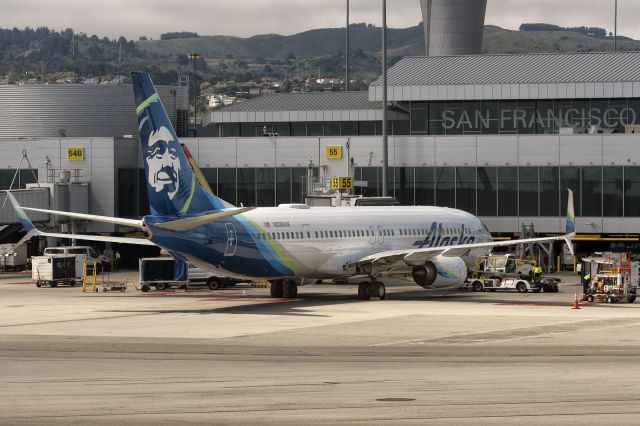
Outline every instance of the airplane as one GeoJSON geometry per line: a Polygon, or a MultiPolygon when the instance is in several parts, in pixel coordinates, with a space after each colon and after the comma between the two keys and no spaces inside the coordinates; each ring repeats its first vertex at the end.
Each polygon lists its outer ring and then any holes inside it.
{"type": "Polygon", "coordinates": [[[290,204],[261,208],[233,206],[202,188],[191,168],[148,73],[134,72],[132,76],[142,155],[144,160],[151,213],[139,220],[21,207],[10,192],[9,197],[25,230],[31,235],[131,244],[156,245],[178,260],[188,262],[202,269],[236,278],[269,280],[271,296],[275,298],[296,298],[299,286],[323,279],[366,277],[358,286],[359,299],[386,298],[386,287],[379,279],[393,272],[410,273],[415,283],[426,289],[453,286],[463,283],[477,256],[485,255],[495,247],[529,243],[539,243],[565,240],[572,251],[571,239],[575,234],[573,195],[569,189],[565,235],[498,242],[493,241],[487,227],[474,215],[457,209],[428,206],[396,206],[341,208],[329,207],[310,207],[304,204],[290,204]],[[145,239],[42,232],[35,228],[24,210],[108,223],[140,229],[145,233],[145,239]]]}

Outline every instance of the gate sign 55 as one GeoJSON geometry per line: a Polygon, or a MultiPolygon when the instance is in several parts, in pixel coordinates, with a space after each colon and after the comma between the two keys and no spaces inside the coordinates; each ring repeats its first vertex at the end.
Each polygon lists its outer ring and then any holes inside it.
{"type": "Polygon", "coordinates": [[[327,146],[326,149],[326,158],[329,159],[341,159],[342,157],[342,147],[340,146],[327,146]]]}
{"type": "Polygon", "coordinates": [[[332,189],[349,189],[353,188],[353,178],[351,177],[334,177],[336,176],[332,177],[331,183],[332,189]]]}
{"type": "Polygon", "coordinates": [[[71,147],[67,148],[67,159],[70,160],[80,161],[84,160],[84,148],[82,147],[71,147]]]}

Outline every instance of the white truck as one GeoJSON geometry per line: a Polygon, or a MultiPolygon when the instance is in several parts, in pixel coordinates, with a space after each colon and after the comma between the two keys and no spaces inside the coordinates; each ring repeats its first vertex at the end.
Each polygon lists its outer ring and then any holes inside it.
{"type": "Polygon", "coordinates": [[[541,283],[531,280],[524,279],[517,277],[509,277],[505,276],[500,278],[478,278],[470,280],[470,286],[473,291],[476,292],[487,290],[491,291],[502,290],[517,290],[518,292],[525,293],[531,291],[538,294],[543,288],[541,283]]]}
{"type": "Polygon", "coordinates": [[[72,255],[63,254],[57,255],[36,256],[32,257],[32,278],[35,282],[37,287],[41,287],[45,285],[52,287],[56,287],[60,284],[75,286],[76,282],[81,281],[82,277],[82,270],[85,258],[85,255],[72,255]]]}
{"type": "Polygon", "coordinates": [[[25,269],[27,264],[27,246],[25,245],[16,246],[13,244],[0,244],[0,271],[21,271],[25,269]]]}

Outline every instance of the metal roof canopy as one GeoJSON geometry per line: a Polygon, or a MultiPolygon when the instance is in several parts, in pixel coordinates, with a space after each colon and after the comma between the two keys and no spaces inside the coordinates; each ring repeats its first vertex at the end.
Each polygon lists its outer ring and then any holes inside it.
{"type": "MultiPolygon", "coordinates": [[[[388,96],[390,101],[467,100],[571,99],[592,98],[640,97],[640,52],[622,52],[618,53],[595,53],[487,55],[425,57],[406,57],[389,70],[388,83],[388,96]]],[[[369,100],[382,101],[382,81],[379,77],[369,88],[369,100]]]]}
{"type": "MultiPolygon", "coordinates": [[[[203,121],[204,126],[222,123],[251,123],[274,122],[303,122],[326,121],[380,121],[382,117],[382,102],[370,102],[367,91],[354,91],[352,92],[320,92],[298,93],[266,94],[207,113],[203,121]]],[[[401,117],[398,113],[390,112],[394,119],[401,117]]],[[[403,114],[402,119],[408,119],[403,114]]]]}

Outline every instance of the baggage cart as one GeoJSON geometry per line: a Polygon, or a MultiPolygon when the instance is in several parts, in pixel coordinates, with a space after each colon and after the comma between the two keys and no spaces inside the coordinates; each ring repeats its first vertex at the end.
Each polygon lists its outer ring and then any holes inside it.
{"type": "Polygon", "coordinates": [[[27,264],[27,246],[25,245],[16,246],[13,244],[0,244],[0,271],[4,272],[9,271],[21,271],[25,269],[27,264]]]}
{"type": "Polygon", "coordinates": [[[187,289],[189,281],[188,278],[188,266],[186,262],[183,262],[170,257],[159,257],[155,258],[142,258],[139,262],[139,277],[140,291],[147,292],[153,287],[159,290],[165,290],[175,286],[179,288],[187,289]]]}
{"type": "Polygon", "coordinates": [[[76,266],[77,260],[77,256],[73,255],[49,255],[47,256],[36,256],[32,258],[32,278],[35,282],[37,287],[41,287],[45,285],[52,287],[56,287],[61,284],[75,286],[76,282],[82,278],[78,276],[76,266]]]}

